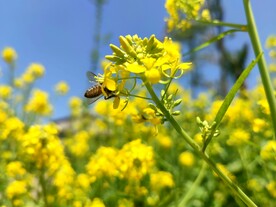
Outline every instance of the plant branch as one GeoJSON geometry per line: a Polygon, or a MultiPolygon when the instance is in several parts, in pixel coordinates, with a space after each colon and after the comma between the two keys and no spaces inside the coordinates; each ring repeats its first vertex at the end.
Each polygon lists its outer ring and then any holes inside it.
{"type": "Polygon", "coordinates": [[[194,150],[209,166],[225,183],[233,192],[234,196],[235,195],[249,207],[258,207],[235,183],[233,183],[231,179],[220,170],[217,166],[209,157],[205,152],[202,152],[199,146],[186,132],[178,123],[172,116],[159,99],[155,93],[151,85],[146,79],[145,77],[142,77],[143,82],[156,105],[159,108],[170,123],[184,140],[191,146],[194,150]]]}

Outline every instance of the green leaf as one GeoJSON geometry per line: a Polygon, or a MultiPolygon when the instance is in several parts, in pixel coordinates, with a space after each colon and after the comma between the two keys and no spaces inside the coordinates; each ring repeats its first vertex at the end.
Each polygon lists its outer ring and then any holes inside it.
{"type": "Polygon", "coordinates": [[[251,71],[257,63],[263,54],[263,52],[257,56],[255,60],[252,61],[242,73],[226,96],[223,103],[220,108],[215,118],[215,121],[218,127],[227,110],[235,96],[237,92],[251,71]]]}

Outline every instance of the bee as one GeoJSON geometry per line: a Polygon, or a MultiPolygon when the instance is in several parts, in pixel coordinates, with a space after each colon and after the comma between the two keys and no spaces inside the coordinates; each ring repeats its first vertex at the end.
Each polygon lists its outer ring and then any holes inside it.
{"type": "Polygon", "coordinates": [[[105,87],[104,88],[102,87],[102,83],[99,83],[95,78],[96,75],[93,73],[89,71],[86,74],[90,82],[94,84],[88,89],[86,91],[84,95],[88,100],[88,104],[91,104],[98,100],[100,98],[104,96],[104,98],[107,99],[111,98],[116,96],[117,95],[113,94],[113,91],[111,91],[105,87]],[[103,93],[103,89],[106,95],[105,97],[103,93]]]}

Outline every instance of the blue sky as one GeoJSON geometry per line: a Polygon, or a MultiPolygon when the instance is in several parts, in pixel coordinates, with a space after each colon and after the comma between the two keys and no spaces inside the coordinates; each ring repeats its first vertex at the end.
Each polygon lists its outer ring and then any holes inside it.
{"type": "MultiPolygon", "coordinates": [[[[85,90],[87,89],[88,83],[85,73],[91,66],[90,54],[93,46],[93,34],[95,13],[95,9],[91,0],[80,0],[76,1],[68,0],[0,0],[0,51],[6,46],[11,46],[15,48],[18,54],[17,69],[17,74],[23,73],[27,66],[33,62],[38,62],[44,65],[46,69],[45,77],[37,82],[36,86],[51,93],[55,84],[61,80],[68,82],[70,86],[70,92],[66,97],[62,97],[54,101],[55,109],[54,118],[66,116],[68,113],[68,99],[72,96],[77,96],[82,97],[85,90]]],[[[102,33],[112,35],[109,43],[118,44],[118,35],[137,34],[142,37],[149,37],[152,33],[161,38],[165,35],[164,27],[165,29],[164,19],[167,15],[163,5],[165,1],[149,0],[109,0],[107,4],[104,6],[103,15],[102,33]]],[[[276,27],[274,26],[276,21],[275,0],[268,0],[264,1],[251,1],[259,31],[263,45],[268,35],[276,33],[276,27]]],[[[235,0],[231,1],[223,0],[224,5],[226,21],[237,23],[245,23],[243,7],[241,0],[235,0]]],[[[231,42],[231,47],[240,49],[240,45],[249,41],[247,34],[238,34],[231,42]]],[[[105,55],[111,53],[107,43],[101,49],[101,59],[105,55]]],[[[256,68],[251,76],[250,84],[254,86],[258,73],[256,68]]],[[[5,73],[5,65],[1,59],[0,63],[3,73],[5,73]]],[[[248,60],[252,60],[254,56],[251,50],[248,60]]],[[[1,83],[4,79],[0,79],[1,83]]]]}

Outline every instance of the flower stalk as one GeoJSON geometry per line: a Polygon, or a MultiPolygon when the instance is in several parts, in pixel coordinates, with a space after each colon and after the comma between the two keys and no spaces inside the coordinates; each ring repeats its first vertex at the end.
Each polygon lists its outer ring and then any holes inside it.
{"type": "Polygon", "coordinates": [[[232,181],[229,177],[220,170],[217,166],[209,157],[207,153],[203,152],[199,146],[188,134],[178,123],[173,117],[166,109],[155,93],[151,85],[147,80],[145,77],[142,77],[143,82],[153,100],[156,105],[162,112],[168,121],[185,141],[191,146],[194,150],[209,166],[226,184],[232,191],[235,196],[236,196],[242,201],[249,207],[256,207],[257,205],[234,183],[232,181]]]}
{"type": "MultiPolygon", "coordinates": [[[[270,108],[272,123],[274,130],[274,137],[276,133],[276,102],[274,94],[273,89],[272,83],[270,78],[266,62],[264,55],[263,54],[258,62],[259,70],[262,81],[267,99],[270,108]]],[[[250,2],[250,0],[243,0],[244,7],[247,20],[248,33],[251,41],[254,52],[256,57],[263,51],[258,33],[257,28],[252,10],[250,2]]]]}

